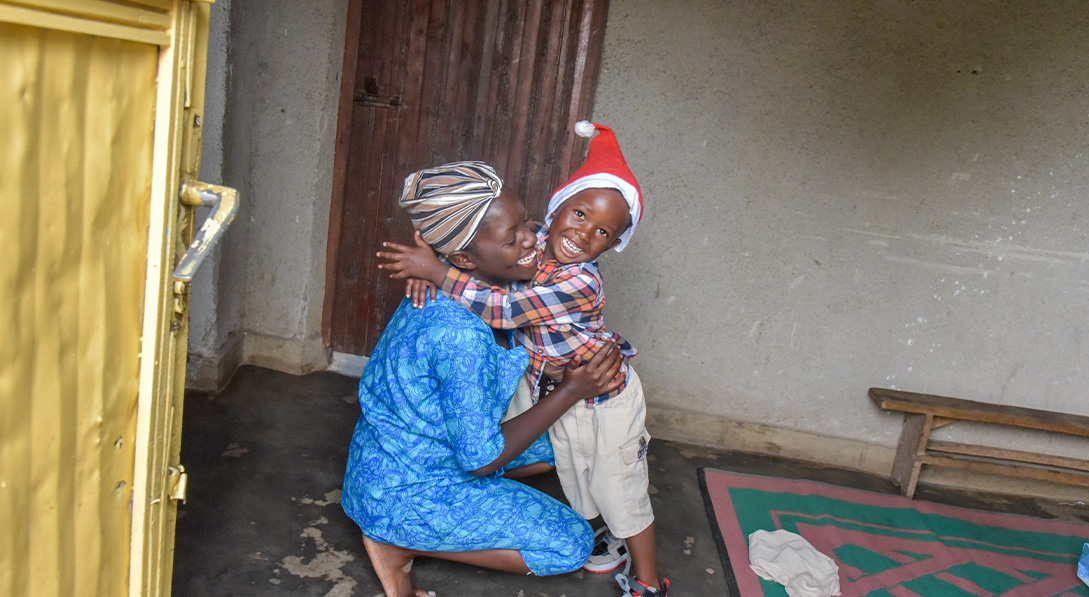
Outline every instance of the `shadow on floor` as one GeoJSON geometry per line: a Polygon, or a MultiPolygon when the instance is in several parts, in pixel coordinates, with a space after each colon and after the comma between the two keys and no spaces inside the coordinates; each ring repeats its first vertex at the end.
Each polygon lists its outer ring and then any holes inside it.
{"type": "MultiPolygon", "coordinates": [[[[324,372],[299,377],[250,366],[241,368],[222,394],[188,393],[185,404],[182,461],[189,475],[188,501],[179,509],[172,594],[179,597],[254,596],[377,597],[383,591],[367,559],[358,527],[344,514],[338,501],[350,437],[360,411],[356,399],[357,379],[324,372]]],[[[652,501],[655,508],[660,570],[671,579],[673,597],[728,596],[728,592],[697,481],[697,469],[708,467],[772,476],[809,479],[872,491],[896,493],[886,478],[757,455],[718,451],[667,441],[654,441],[650,452],[652,501]]],[[[549,578],[523,577],[434,560],[420,559],[413,572],[419,587],[436,590],[440,597],[480,596],[541,597],[616,597],[620,591],[609,576],[580,572],[549,578]]],[[[975,508],[1050,517],[1055,506],[1039,500],[923,488],[916,493],[916,498],[975,508]]],[[[530,483],[550,495],[561,497],[555,475],[545,475],[530,483]]]]}

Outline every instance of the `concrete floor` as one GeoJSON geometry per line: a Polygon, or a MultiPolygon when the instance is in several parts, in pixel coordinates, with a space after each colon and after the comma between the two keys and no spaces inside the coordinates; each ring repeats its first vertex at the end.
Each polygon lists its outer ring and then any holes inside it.
{"type": "MultiPolygon", "coordinates": [[[[365,554],[359,530],[340,508],[339,495],[349,442],[359,411],[356,401],[356,379],[329,373],[316,373],[299,377],[254,367],[243,367],[222,394],[189,393],[185,403],[182,460],[189,475],[188,501],[179,510],[173,586],[174,596],[254,596],[375,597],[383,593],[365,554]]],[[[729,596],[697,481],[697,469],[707,467],[793,478],[805,478],[869,490],[896,493],[886,478],[762,456],[718,451],[656,439],[650,451],[652,498],[656,514],[660,570],[671,579],[673,597],[729,596]]],[[[543,597],[613,597],[620,593],[611,577],[581,572],[555,577],[529,578],[434,560],[420,559],[414,571],[418,586],[436,590],[440,597],[478,596],[543,597]]],[[[922,488],[916,498],[976,508],[1050,517],[1054,515],[1089,520],[1089,510],[1069,510],[1046,500],[922,488]]],[[[561,496],[555,475],[546,475],[530,483],[553,496],[561,496]]]]}

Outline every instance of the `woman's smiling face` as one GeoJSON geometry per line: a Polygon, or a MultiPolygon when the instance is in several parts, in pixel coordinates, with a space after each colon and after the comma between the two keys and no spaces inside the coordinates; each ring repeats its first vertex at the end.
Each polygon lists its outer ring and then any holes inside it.
{"type": "Polygon", "coordinates": [[[536,238],[534,227],[524,204],[518,196],[508,189],[504,189],[500,196],[492,202],[479,229],[468,246],[464,250],[450,254],[451,264],[471,272],[472,276],[481,282],[491,285],[501,285],[514,281],[530,280],[540,267],[535,248],[536,238]],[[462,262],[457,253],[466,253],[470,261],[462,262]]]}

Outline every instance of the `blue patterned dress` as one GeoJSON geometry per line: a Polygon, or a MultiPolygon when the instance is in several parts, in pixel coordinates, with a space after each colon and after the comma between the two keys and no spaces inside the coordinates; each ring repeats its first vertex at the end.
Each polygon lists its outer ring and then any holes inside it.
{"type": "MultiPolygon", "coordinates": [[[[487,549],[517,549],[534,575],[562,574],[580,568],[592,549],[592,530],[586,521],[567,506],[526,485],[501,477],[502,471],[478,478],[468,473],[495,461],[506,443],[499,426],[529,359],[522,348],[507,350],[496,344],[491,329],[469,311],[442,296],[422,309],[414,309],[408,299],[402,301],[370,357],[360,382],[359,399],[363,413],[353,434],[342,495],[342,507],[371,540],[423,551],[471,551],[487,549]]],[[[551,448],[545,435],[505,468],[551,460],[551,448]]]]}

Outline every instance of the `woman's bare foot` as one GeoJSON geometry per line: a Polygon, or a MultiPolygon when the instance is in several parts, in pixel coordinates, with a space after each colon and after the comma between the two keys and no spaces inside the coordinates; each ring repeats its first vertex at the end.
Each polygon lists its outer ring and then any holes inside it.
{"type": "Polygon", "coordinates": [[[365,547],[374,569],[381,583],[387,597],[431,597],[436,594],[432,591],[426,591],[415,587],[411,578],[411,570],[414,557],[414,553],[406,549],[391,545],[374,541],[365,536],[363,536],[365,547]]]}

